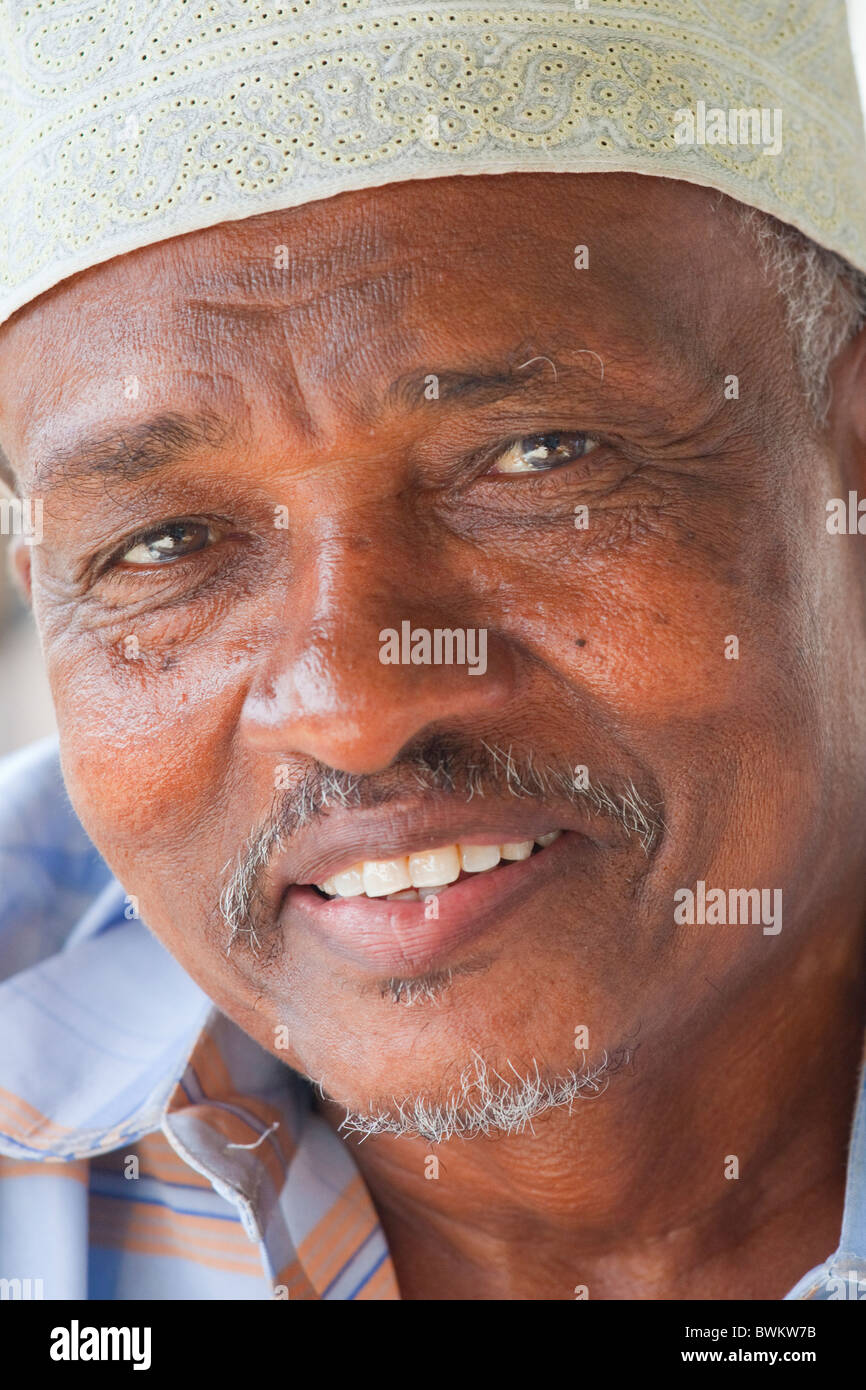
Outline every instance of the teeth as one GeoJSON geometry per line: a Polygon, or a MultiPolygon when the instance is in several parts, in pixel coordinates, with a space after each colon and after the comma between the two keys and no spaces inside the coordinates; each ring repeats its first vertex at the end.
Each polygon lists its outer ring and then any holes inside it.
{"type": "Polygon", "coordinates": [[[502,858],[508,860],[524,860],[531,856],[534,845],[534,841],[528,841],[505,844],[500,847],[500,853],[502,858]]]}
{"type": "MultiPolygon", "coordinates": [[[[331,880],[334,886],[334,892],[340,897],[350,897],[360,895],[364,892],[363,875],[363,864],[359,863],[344,871],[333,876],[331,880]]],[[[327,887],[322,890],[328,892],[327,887]]]]}
{"type": "Polygon", "coordinates": [[[439,893],[459,878],[461,870],[467,873],[485,872],[497,866],[500,861],[519,861],[529,858],[535,845],[546,848],[563,833],[555,830],[531,840],[495,845],[468,845],[456,844],[392,859],[361,861],[344,871],[333,875],[317,886],[328,896],[351,897],[365,894],[370,898],[382,897],[392,900],[422,900],[430,893],[439,893]]]}
{"type": "Polygon", "coordinates": [[[460,845],[460,855],[462,867],[465,871],[471,873],[484,871],[494,867],[500,862],[500,851],[498,846],[460,845]]]}
{"type": "Polygon", "coordinates": [[[372,897],[384,896],[416,886],[410,877],[407,858],[379,861],[363,861],[363,888],[367,896],[372,897]]]}
{"type": "Polygon", "coordinates": [[[452,845],[422,853],[409,856],[408,869],[412,884],[415,888],[422,888],[447,885],[453,882],[459,877],[461,869],[458,846],[452,845]]]}

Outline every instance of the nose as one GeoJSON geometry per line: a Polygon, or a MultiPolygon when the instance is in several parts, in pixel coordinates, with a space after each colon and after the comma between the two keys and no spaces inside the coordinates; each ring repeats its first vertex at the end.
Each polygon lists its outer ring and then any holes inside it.
{"type": "Polygon", "coordinates": [[[472,727],[489,720],[511,700],[515,666],[509,645],[484,623],[483,600],[462,587],[458,576],[447,569],[440,553],[426,565],[417,547],[365,538],[332,540],[307,557],[293,580],[267,652],[248,690],[241,716],[242,733],[253,750],[274,755],[305,755],[329,767],[360,776],[387,770],[407,745],[430,727],[472,727]]]}

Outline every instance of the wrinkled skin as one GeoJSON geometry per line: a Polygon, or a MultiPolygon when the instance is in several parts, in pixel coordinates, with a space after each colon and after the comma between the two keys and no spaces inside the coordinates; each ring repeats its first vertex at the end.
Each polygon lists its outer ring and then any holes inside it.
{"type": "MultiPolygon", "coordinates": [[[[820,434],[808,419],[779,302],[718,197],[701,188],[634,176],[527,175],[396,185],[211,229],[141,250],[75,277],[20,312],[0,335],[0,439],[24,491],[45,497],[45,544],[15,553],[42,634],[70,796],[83,824],[160,939],[219,1006],[268,1050],[285,1024],[292,1047],[275,1055],[322,1082],[333,1101],[363,1109],[371,1098],[435,1090],[478,1049],[503,1064],[574,1066],[574,1027],[589,1026],[591,1058],[638,1043],[604,1095],[537,1120],[534,1134],[444,1145],[440,1182],[424,1181],[424,1141],[379,1136],[354,1149],[383,1218],[404,1297],[569,1298],[580,1284],[595,1298],[778,1297],[838,1243],[845,1150],[863,1022],[866,663],[862,539],[826,534],[825,501],[865,485],[866,388],[862,337],[836,359],[829,427],[820,434]],[[583,854],[453,962],[468,965],[435,1005],[396,1005],[365,971],[289,920],[272,924],[266,952],[226,951],[215,910],[223,869],[272,806],[276,764],[298,778],[309,765],[393,778],[403,793],[383,817],[422,818],[424,797],[399,764],[403,751],[430,733],[516,745],[633,781],[660,800],[666,829],[652,855],[605,824],[583,854]],[[105,476],[64,481],[45,461],[81,427],[126,426],[157,411],[207,407],[225,416],[237,435],[132,483],[105,476]],[[418,624],[489,629],[489,671],[380,664],[378,632],[407,618],[418,624]],[[696,883],[783,890],[784,928],[676,926],[672,894],[696,883]],[[213,544],[155,571],[94,569],[126,539],[177,516],[223,519],[213,544]],[[490,477],[477,460],[518,437],[560,429],[600,437],[587,459],[536,476],[490,477]],[[433,400],[385,396],[395,379],[504,362],[513,369],[539,355],[556,364],[484,396],[433,400]],[[576,504],[589,504],[589,529],[574,527],[576,504]],[[576,244],[590,247],[589,269],[574,268],[576,244]],[[274,246],[288,246],[289,268],[274,270],[274,246]],[[739,1156],[740,1180],[723,1177],[730,1154],[739,1156]],[[725,399],[727,375],[739,377],[739,399],[725,399]],[[739,660],[724,658],[730,634],[739,637],[739,660]],[[289,507],[287,530],[272,523],[278,505],[289,507]],[[132,632],[141,657],[123,655],[132,632]]],[[[375,853],[363,827],[357,857],[375,853]]]]}

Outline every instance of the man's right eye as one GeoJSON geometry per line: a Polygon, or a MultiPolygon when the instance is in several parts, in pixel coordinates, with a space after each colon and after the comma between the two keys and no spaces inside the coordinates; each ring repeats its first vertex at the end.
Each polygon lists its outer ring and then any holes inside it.
{"type": "Polygon", "coordinates": [[[131,568],[153,568],[177,561],[206,548],[215,538],[214,528],[207,523],[183,520],[169,523],[138,536],[129,548],[117,553],[114,560],[115,566],[131,568]]]}

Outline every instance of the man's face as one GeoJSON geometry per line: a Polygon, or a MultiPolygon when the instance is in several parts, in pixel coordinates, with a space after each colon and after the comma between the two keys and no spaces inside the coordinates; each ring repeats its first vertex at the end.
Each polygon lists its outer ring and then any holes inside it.
{"type": "Polygon", "coordinates": [[[523,175],[421,182],[355,194],[161,243],[78,276],[21,313],[1,335],[0,433],[24,494],[44,497],[44,544],[32,548],[32,594],[57,710],[64,775],[77,814],[151,928],[220,1007],[263,1045],[357,1111],[390,1097],[442,1093],[476,1053],[500,1070],[564,1072],[630,1045],[689,1044],[750,991],[819,948],[821,915],[861,892],[849,827],[864,825],[863,681],[861,580],[851,539],[827,536],[825,502],[852,487],[853,455],[842,425],[821,439],[808,424],[778,303],[725,205],[704,189],[635,176],[523,175]],[[566,831],[548,848],[446,887],[433,903],[360,897],[330,903],[311,886],[353,865],[446,846],[529,842],[555,829],[566,831]],[[782,890],[782,927],[678,925],[674,893],[711,887],[782,890]],[[485,666],[381,661],[385,631],[487,633],[485,666]],[[246,885],[231,949],[219,897],[257,833],[272,848],[246,885]],[[562,770],[581,769],[621,807],[635,792],[659,823],[641,836],[633,816],[599,811],[562,770]],[[207,415],[196,439],[174,422],[174,451],[141,443],[145,420],[207,415]],[[126,450],[119,464],[107,445],[88,466],[79,436],[108,433],[126,450]]]}

